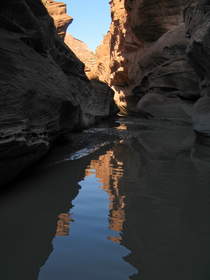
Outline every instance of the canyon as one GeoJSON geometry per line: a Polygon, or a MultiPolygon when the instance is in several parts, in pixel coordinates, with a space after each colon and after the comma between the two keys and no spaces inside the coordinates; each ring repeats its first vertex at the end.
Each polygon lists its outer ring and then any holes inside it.
{"type": "Polygon", "coordinates": [[[131,280],[209,280],[210,270],[210,222],[209,218],[210,176],[209,170],[210,150],[210,5],[208,0],[115,0],[109,1],[111,12],[111,27],[94,53],[85,43],[71,34],[71,24],[74,19],[67,12],[67,4],[51,0],[4,0],[0,9],[0,84],[1,88],[0,103],[0,173],[1,199],[0,218],[3,226],[0,231],[1,261],[0,279],[9,280],[56,280],[60,279],[131,280]]]}
{"type": "Polygon", "coordinates": [[[67,32],[67,28],[73,19],[67,14],[65,3],[48,0],[33,2],[28,0],[10,1],[2,6],[0,17],[2,38],[0,47],[1,65],[1,81],[0,153],[1,161],[0,165],[2,184],[9,181],[27,167],[47,153],[57,139],[65,139],[69,132],[90,126],[102,119],[115,115],[118,111],[115,102],[122,114],[130,114],[145,118],[186,122],[191,124],[193,129],[199,134],[210,135],[209,87],[210,81],[208,59],[210,55],[208,47],[210,43],[208,39],[209,29],[209,4],[205,1],[172,1],[167,0],[157,1],[146,1],[114,0],[110,1],[111,13],[111,22],[110,29],[97,49],[95,53],[89,50],[87,45],[67,32]],[[23,11],[20,15],[13,11],[23,11]],[[160,12],[156,13],[157,6],[160,12]]]}
{"type": "Polygon", "coordinates": [[[90,126],[101,119],[114,115],[117,111],[113,99],[113,92],[108,86],[101,82],[90,82],[87,78],[84,71],[84,65],[65,44],[63,40],[67,27],[71,19],[66,13],[66,8],[64,4],[52,1],[34,1],[28,0],[14,1],[10,0],[4,3],[1,8],[0,15],[1,35],[0,50],[1,64],[0,68],[1,76],[0,82],[1,86],[0,102],[1,106],[0,123],[0,155],[1,161],[0,165],[1,185],[10,181],[24,169],[44,156],[57,139],[63,139],[68,132],[90,126]],[[55,20],[51,18],[43,4],[48,8],[55,20]]]}
{"type": "MultiPolygon", "coordinates": [[[[111,0],[110,4],[112,21],[108,32],[94,54],[90,52],[87,56],[87,48],[80,44],[79,51],[75,47],[75,52],[78,56],[87,66],[87,75],[90,79],[97,79],[109,85],[115,91],[115,101],[122,114],[134,114],[142,117],[176,121],[182,121],[190,123],[196,133],[208,136],[210,132],[209,118],[210,114],[209,108],[209,76],[210,68],[208,64],[209,50],[208,34],[209,30],[209,6],[208,1],[172,1],[167,0],[157,1],[147,1],[111,0]],[[81,55],[84,49],[85,56],[81,55]]],[[[70,46],[71,44],[67,39],[66,43],[70,46]]]]}

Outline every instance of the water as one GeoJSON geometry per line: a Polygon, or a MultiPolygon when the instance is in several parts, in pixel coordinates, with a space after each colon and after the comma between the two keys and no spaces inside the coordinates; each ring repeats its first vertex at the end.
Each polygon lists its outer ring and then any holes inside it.
{"type": "Polygon", "coordinates": [[[0,279],[9,280],[70,280],[81,280],[85,279],[98,280],[114,279],[119,280],[160,280],[210,280],[210,274],[210,145],[207,139],[197,139],[189,126],[164,122],[143,121],[132,119],[122,119],[117,127],[92,130],[95,138],[102,132],[105,136],[118,135],[119,139],[95,144],[74,154],[68,154],[68,146],[58,153],[53,154],[30,174],[15,185],[9,192],[2,194],[0,212],[1,227],[0,234],[0,279]]]}
{"type": "Polygon", "coordinates": [[[122,258],[130,253],[126,248],[109,240],[109,236],[113,234],[116,238],[120,238],[119,234],[113,232],[109,229],[108,216],[108,211],[109,207],[108,202],[108,195],[101,189],[102,185],[97,178],[94,170],[92,170],[93,174],[86,177],[79,183],[82,188],[79,195],[72,203],[76,206],[67,214],[73,218],[73,222],[68,225],[70,228],[70,233],[64,234],[57,234],[63,236],[58,236],[54,239],[53,246],[55,249],[45,265],[41,270],[39,277],[40,280],[49,279],[60,279],[64,274],[63,279],[99,279],[103,280],[108,279],[127,279],[134,269],[127,263],[122,258]]]}

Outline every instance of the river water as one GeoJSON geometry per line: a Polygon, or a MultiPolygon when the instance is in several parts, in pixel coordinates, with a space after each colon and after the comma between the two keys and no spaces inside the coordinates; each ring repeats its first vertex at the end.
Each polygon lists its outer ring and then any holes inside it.
{"type": "Polygon", "coordinates": [[[5,280],[90,280],[126,280],[130,279],[141,280],[210,280],[210,145],[208,139],[195,137],[190,125],[183,123],[172,123],[164,121],[153,121],[130,118],[125,119],[121,118],[114,125],[107,127],[106,125],[86,131],[83,135],[93,135],[92,139],[100,139],[74,153],[67,146],[56,149],[32,171],[21,179],[6,192],[1,194],[0,218],[1,222],[0,239],[0,279],[5,280]]]}

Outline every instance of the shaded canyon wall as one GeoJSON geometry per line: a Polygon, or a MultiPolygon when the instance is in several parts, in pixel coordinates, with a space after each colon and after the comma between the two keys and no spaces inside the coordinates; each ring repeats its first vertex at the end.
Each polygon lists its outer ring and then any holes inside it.
{"type": "Polygon", "coordinates": [[[112,91],[98,91],[87,78],[84,71],[84,65],[64,43],[63,40],[67,26],[71,22],[71,18],[65,14],[66,8],[64,4],[52,1],[34,1],[26,0],[14,1],[10,0],[2,4],[0,12],[0,32],[1,36],[0,49],[1,64],[0,69],[0,84],[1,88],[0,103],[0,155],[1,161],[0,165],[1,185],[11,180],[23,169],[39,159],[46,153],[57,138],[62,137],[70,131],[91,125],[98,119],[109,116],[114,108],[112,91]],[[50,17],[43,3],[44,3],[55,20],[50,17]]]}

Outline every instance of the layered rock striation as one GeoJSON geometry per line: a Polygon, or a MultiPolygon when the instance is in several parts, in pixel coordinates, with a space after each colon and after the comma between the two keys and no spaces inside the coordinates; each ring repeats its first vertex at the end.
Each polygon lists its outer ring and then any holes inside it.
{"type": "Polygon", "coordinates": [[[163,35],[154,45],[147,50],[139,62],[141,73],[139,77],[139,86],[132,92],[140,98],[137,107],[137,111],[157,118],[170,119],[180,119],[192,123],[194,129],[199,135],[210,136],[210,110],[209,87],[210,81],[209,48],[210,44],[209,40],[210,28],[210,4],[206,1],[189,1],[183,12],[183,19],[184,23],[163,35]]]}
{"type": "Polygon", "coordinates": [[[73,20],[74,19],[67,14],[66,4],[61,2],[57,2],[52,0],[42,0],[43,3],[47,9],[49,14],[53,18],[55,27],[56,27],[57,32],[64,40],[65,34],[66,36],[66,31],[69,25],[73,20]]]}
{"type": "Polygon", "coordinates": [[[108,83],[112,86],[116,93],[116,98],[117,102],[121,108],[126,110],[126,107],[132,103],[132,90],[138,83],[141,70],[139,66],[139,62],[147,49],[149,49],[163,34],[179,25],[182,21],[182,13],[185,3],[182,1],[173,1],[168,0],[156,1],[147,1],[114,0],[110,1],[112,21],[109,33],[102,44],[107,46],[98,48],[98,67],[99,76],[101,80],[107,81],[107,71],[109,75],[108,83]],[[103,59],[104,53],[104,49],[106,49],[107,57],[109,57],[109,62],[107,68],[107,59],[105,63],[103,59]],[[109,38],[107,43],[107,37],[109,38]]]}
{"type": "Polygon", "coordinates": [[[43,156],[49,149],[55,140],[73,130],[93,124],[96,120],[110,115],[114,106],[111,92],[106,95],[94,89],[84,72],[84,65],[64,43],[62,39],[67,24],[71,19],[64,14],[64,4],[59,5],[61,20],[57,17],[56,8],[58,4],[51,1],[44,1],[50,12],[56,16],[57,20],[57,29],[61,36],[57,34],[53,19],[49,15],[41,1],[20,0],[16,1],[10,0],[2,4],[0,14],[0,32],[1,36],[0,47],[0,56],[1,60],[0,69],[0,85],[1,89],[0,100],[0,166],[1,186],[11,180],[25,168],[43,156]],[[62,21],[64,25],[61,29],[62,21]]]}
{"type": "Polygon", "coordinates": [[[110,85],[115,90],[115,100],[123,113],[134,113],[145,117],[181,121],[192,123],[195,131],[200,134],[210,135],[210,112],[209,108],[210,102],[209,93],[210,75],[209,56],[210,8],[209,2],[204,0],[178,1],[163,0],[159,1],[152,0],[148,1],[126,0],[111,0],[111,9],[112,22],[109,31],[101,45],[97,49],[96,53],[97,61],[96,76],[110,85]]]}
{"type": "Polygon", "coordinates": [[[71,48],[71,49],[76,55],[85,65],[85,72],[87,76],[90,80],[96,78],[97,78],[95,74],[96,70],[96,57],[94,52],[90,50],[86,44],[82,41],[74,37],[69,33],[67,33],[65,37],[65,44],[71,48]]]}

